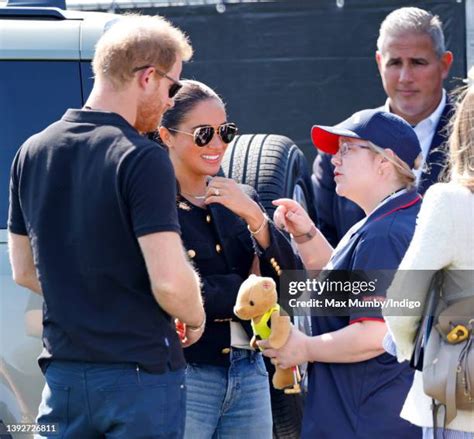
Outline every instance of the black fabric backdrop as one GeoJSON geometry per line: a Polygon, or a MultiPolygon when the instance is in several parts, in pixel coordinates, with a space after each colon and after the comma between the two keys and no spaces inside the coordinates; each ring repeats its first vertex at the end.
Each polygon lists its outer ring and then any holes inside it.
{"type": "Polygon", "coordinates": [[[465,1],[450,0],[438,1],[346,0],[343,8],[337,7],[336,0],[290,1],[225,4],[225,12],[219,13],[214,5],[169,7],[140,9],[145,14],[162,14],[188,33],[195,50],[193,60],[184,66],[183,77],[201,80],[217,90],[227,103],[229,118],[237,123],[242,133],[270,133],[286,135],[294,140],[311,162],[316,153],[311,144],[309,134],[312,123],[335,124],[359,109],[381,105],[386,100],[374,58],[379,25],[388,13],[401,6],[415,6],[427,9],[440,16],[444,24],[447,46],[456,56],[446,88],[451,89],[460,83],[452,79],[466,77],[466,39],[465,1]]]}

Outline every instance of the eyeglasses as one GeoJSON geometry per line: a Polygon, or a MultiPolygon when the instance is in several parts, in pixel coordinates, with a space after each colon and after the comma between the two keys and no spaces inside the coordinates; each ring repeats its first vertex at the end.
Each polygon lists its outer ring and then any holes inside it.
{"type": "Polygon", "coordinates": [[[135,73],[141,70],[148,69],[146,68],[152,67],[155,69],[156,73],[157,73],[161,76],[171,81],[172,83],[168,91],[168,95],[170,99],[174,98],[175,96],[182,87],[183,86],[181,83],[155,67],[156,66],[150,65],[144,65],[146,66],[137,67],[132,70],[132,73],[135,73]]]}
{"type": "Polygon", "coordinates": [[[176,132],[193,136],[194,142],[198,147],[203,147],[209,144],[214,136],[215,133],[217,132],[222,141],[226,144],[229,144],[235,137],[238,131],[237,126],[233,123],[224,123],[216,127],[208,125],[197,127],[192,133],[179,130],[171,128],[168,130],[176,132]]]}
{"type": "Polygon", "coordinates": [[[338,151],[339,151],[341,157],[345,156],[352,148],[353,147],[357,147],[363,149],[373,149],[369,146],[351,142],[342,142],[340,146],[338,151]]]}
{"type": "Polygon", "coordinates": [[[339,148],[340,156],[341,158],[350,151],[353,146],[364,149],[370,150],[377,154],[381,155],[384,159],[388,161],[401,170],[401,172],[414,180],[416,178],[413,173],[408,164],[402,160],[398,157],[397,155],[395,159],[391,157],[386,153],[384,149],[370,142],[369,145],[365,145],[349,142],[342,142],[339,148]]]}

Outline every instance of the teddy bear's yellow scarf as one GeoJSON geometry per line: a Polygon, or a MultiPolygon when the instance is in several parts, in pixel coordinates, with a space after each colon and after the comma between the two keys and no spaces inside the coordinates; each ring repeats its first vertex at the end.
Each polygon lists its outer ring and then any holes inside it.
{"type": "Polygon", "coordinates": [[[277,303],[263,315],[259,322],[255,324],[254,320],[252,318],[251,324],[254,334],[258,337],[263,340],[268,339],[271,333],[271,329],[268,323],[270,319],[272,314],[280,311],[280,307],[277,303]]]}

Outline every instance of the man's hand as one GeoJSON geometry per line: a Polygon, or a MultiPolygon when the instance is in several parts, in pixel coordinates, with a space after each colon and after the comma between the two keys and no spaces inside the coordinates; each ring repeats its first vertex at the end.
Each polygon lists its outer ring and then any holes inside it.
{"type": "Polygon", "coordinates": [[[201,328],[196,330],[188,328],[186,328],[185,337],[181,345],[185,348],[190,346],[198,341],[201,337],[204,332],[205,329],[204,326],[201,328]]]}
{"type": "Polygon", "coordinates": [[[197,329],[191,329],[185,324],[181,322],[177,319],[175,319],[175,323],[177,332],[183,347],[184,348],[188,347],[197,342],[201,337],[205,329],[205,323],[197,329]]]}
{"type": "Polygon", "coordinates": [[[298,330],[293,326],[290,335],[286,344],[278,350],[269,348],[267,340],[258,341],[257,343],[259,347],[264,348],[263,355],[270,358],[272,363],[284,369],[286,369],[296,365],[300,365],[309,361],[310,361],[309,354],[309,345],[311,337],[308,336],[298,330]]]}

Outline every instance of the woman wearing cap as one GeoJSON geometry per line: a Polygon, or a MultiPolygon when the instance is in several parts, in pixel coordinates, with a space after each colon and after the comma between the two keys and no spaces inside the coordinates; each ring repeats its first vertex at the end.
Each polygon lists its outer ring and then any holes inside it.
{"type": "MultiPolygon", "coordinates": [[[[277,282],[282,268],[298,268],[299,262],[286,238],[268,219],[258,203],[254,189],[223,177],[216,177],[227,146],[237,134],[237,126],[227,121],[224,103],[214,91],[200,82],[186,80],[175,98],[174,106],[164,114],[159,131],[161,141],[167,148],[175,170],[179,191],[177,204],[183,242],[189,255],[201,277],[206,317],[204,334],[199,341],[184,350],[188,366],[186,373],[187,396],[185,437],[193,439],[219,437],[270,439],[272,435],[272,419],[268,377],[261,353],[250,348],[248,335],[252,332],[249,323],[240,321],[232,312],[240,285],[256,265],[263,276],[272,276],[277,282]]],[[[188,327],[184,331],[194,331],[188,327]]]]}
{"type": "MultiPolygon", "coordinates": [[[[420,144],[412,128],[403,119],[391,114],[374,110],[363,110],[335,127],[313,126],[311,139],[317,148],[334,155],[333,161],[337,194],[357,203],[368,216],[351,228],[334,250],[298,203],[287,199],[276,200],[275,223],[289,231],[292,235],[306,268],[318,270],[344,270],[341,275],[350,280],[355,270],[396,270],[412,238],[421,198],[414,189],[415,179],[412,169],[418,166],[420,151],[420,144]]],[[[263,353],[285,368],[310,361],[308,389],[301,437],[312,438],[421,438],[421,430],[400,418],[399,413],[414,376],[407,364],[398,364],[395,358],[384,352],[382,344],[386,329],[380,308],[349,307],[345,316],[330,315],[330,308],[324,316],[312,318],[312,337],[308,336],[294,329],[287,344],[280,351],[268,349],[263,353]]],[[[372,295],[385,296],[389,281],[380,278],[372,295]]],[[[363,303],[370,296],[362,291],[357,297],[363,303]]]]}

